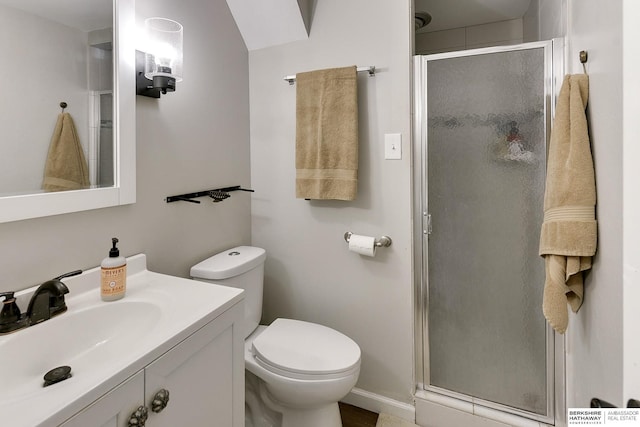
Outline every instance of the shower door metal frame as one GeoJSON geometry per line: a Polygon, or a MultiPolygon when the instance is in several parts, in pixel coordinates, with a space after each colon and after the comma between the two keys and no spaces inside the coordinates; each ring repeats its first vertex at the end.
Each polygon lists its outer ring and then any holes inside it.
{"type": "Polygon", "coordinates": [[[556,333],[547,325],[546,333],[547,351],[547,417],[537,414],[489,401],[484,400],[430,385],[428,325],[428,230],[430,226],[428,217],[427,170],[427,149],[428,139],[426,110],[427,100],[427,65],[429,61],[540,48],[544,49],[545,72],[544,87],[545,92],[544,117],[547,151],[551,126],[551,119],[554,115],[556,101],[564,73],[564,43],[561,38],[548,41],[536,42],[427,55],[415,55],[414,60],[413,75],[414,95],[414,136],[413,168],[414,226],[414,272],[416,309],[415,314],[415,350],[417,394],[422,390],[479,405],[484,407],[552,425],[565,425],[566,414],[564,336],[556,333]]]}

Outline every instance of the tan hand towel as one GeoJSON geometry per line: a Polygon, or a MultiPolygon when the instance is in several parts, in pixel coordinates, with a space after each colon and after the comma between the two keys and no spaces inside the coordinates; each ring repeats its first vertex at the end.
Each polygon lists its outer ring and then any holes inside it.
{"type": "Polygon", "coordinates": [[[597,235],[597,224],[595,218],[596,190],[595,185],[595,176],[585,111],[588,99],[588,75],[572,75],[565,76],[557,104],[556,113],[550,140],[544,203],[544,221],[542,225],[539,254],[545,257],[546,276],[543,299],[543,312],[546,319],[557,332],[565,333],[568,323],[568,314],[567,303],[576,313],[583,301],[583,271],[591,269],[591,257],[596,253],[597,235]]]}
{"type": "Polygon", "coordinates": [[[323,70],[296,74],[296,198],[321,199],[355,200],[357,192],[358,149],[358,119],[356,66],[323,70]]]}
{"type": "Polygon", "coordinates": [[[51,141],[45,166],[44,177],[42,188],[47,191],[57,191],[81,189],[89,187],[88,169],[83,150],[79,140],[73,120],[69,113],[61,113],[58,117],[56,125],[51,141]]]}

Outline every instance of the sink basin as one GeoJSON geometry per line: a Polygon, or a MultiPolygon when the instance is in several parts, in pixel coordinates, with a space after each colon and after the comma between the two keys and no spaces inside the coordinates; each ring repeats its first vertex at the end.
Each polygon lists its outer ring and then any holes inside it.
{"type": "Polygon", "coordinates": [[[162,308],[149,302],[125,300],[109,304],[98,304],[67,312],[35,326],[24,329],[7,336],[0,344],[0,366],[7,367],[2,376],[3,386],[0,390],[0,402],[7,403],[22,399],[27,395],[48,392],[43,387],[43,375],[53,368],[64,365],[72,367],[72,376],[90,375],[111,359],[116,358],[126,349],[135,346],[143,334],[150,332],[158,321],[162,312],[162,308]]]}
{"type": "MultiPolygon", "coordinates": [[[[123,299],[110,302],[101,301],[99,294],[100,267],[63,280],[70,292],[66,296],[67,311],[51,319],[0,337],[0,363],[2,367],[0,397],[1,424],[16,427],[57,426],[134,374],[241,300],[242,290],[155,273],[146,269],[146,256],[141,254],[127,259],[127,293],[123,299]],[[72,377],[43,388],[43,377],[48,371],[61,366],[70,366],[72,377]]],[[[15,293],[22,308],[28,300],[33,288],[15,293]]]]}

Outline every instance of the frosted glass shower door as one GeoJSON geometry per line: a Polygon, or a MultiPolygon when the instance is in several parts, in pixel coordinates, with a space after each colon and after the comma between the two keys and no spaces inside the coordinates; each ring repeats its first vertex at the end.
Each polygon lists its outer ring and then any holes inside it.
{"type": "Polygon", "coordinates": [[[442,55],[426,62],[426,136],[424,186],[426,190],[426,210],[430,220],[425,262],[428,285],[427,309],[428,377],[430,386],[544,417],[550,416],[548,373],[547,329],[541,310],[544,263],[538,255],[539,230],[542,222],[546,147],[545,70],[545,47],[538,47],[455,57],[442,55]]]}

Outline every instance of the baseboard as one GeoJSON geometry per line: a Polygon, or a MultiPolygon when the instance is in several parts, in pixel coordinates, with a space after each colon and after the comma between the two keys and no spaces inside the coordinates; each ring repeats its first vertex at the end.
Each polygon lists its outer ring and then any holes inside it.
{"type": "Polygon", "coordinates": [[[341,400],[342,402],[368,410],[374,412],[379,413],[383,412],[415,423],[415,407],[410,404],[398,401],[373,393],[355,387],[346,397],[341,400]]]}

